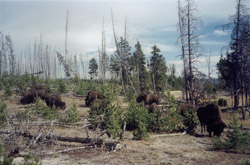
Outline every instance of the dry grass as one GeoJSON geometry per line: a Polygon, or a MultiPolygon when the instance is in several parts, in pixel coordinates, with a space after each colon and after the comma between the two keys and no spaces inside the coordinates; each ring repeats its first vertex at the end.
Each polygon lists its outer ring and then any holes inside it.
{"type": "MultiPolygon", "coordinates": [[[[59,164],[63,165],[70,164],[143,164],[213,164],[240,164],[240,160],[249,158],[249,155],[239,154],[233,154],[222,152],[213,151],[213,146],[209,137],[196,137],[188,135],[169,137],[155,137],[151,138],[147,141],[138,141],[132,140],[133,136],[132,132],[127,131],[125,134],[125,140],[119,142],[124,146],[122,149],[115,152],[109,152],[98,149],[89,148],[71,153],[67,153],[57,154],[53,156],[41,157],[42,163],[48,165],[59,164]]],[[[86,137],[85,132],[79,127],[72,128],[59,126],[54,126],[54,134],[59,135],[73,137],[86,137]]],[[[78,105],[79,112],[82,117],[87,116],[89,108],[81,105],[85,105],[84,98],[71,96],[61,97],[65,101],[67,106],[68,106],[74,103],[78,105]]],[[[234,115],[239,119],[241,116],[240,112],[227,111],[222,113],[223,119],[227,124],[231,121],[234,115]]],[[[22,106],[19,102],[20,98],[18,97],[12,97],[13,99],[6,100],[7,108],[22,106]]],[[[50,148],[50,150],[62,150],[66,148],[65,146],[69,147],[76,146],[81,146],[82,144],[60,142],[60,146],[50,148]]],[[[128,105],[124,101],[124,97],[118,97],[118,104],[124,107],[128,105]]],[[[239,121],[245,126],[250,126],[250,121],[249,119],[245,121],[239,121]]],[[[173,91],[175,97],[179,97],[180,91],[173,91]]],[[[13,110],[12,113],[18,112],[20,110],[13,110]]],[[[200,128],[198,128],[196,132],[200,132],[200,128]]],[[[224,132],[222,136],[226,136],[224,132]]]]}

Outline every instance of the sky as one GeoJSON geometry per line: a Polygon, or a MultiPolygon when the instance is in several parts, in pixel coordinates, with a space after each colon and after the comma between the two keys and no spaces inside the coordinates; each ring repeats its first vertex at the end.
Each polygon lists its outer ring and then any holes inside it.
{"type": "MultiPolygon", "coordinates": [[[[160,48],[161,54],[165,57],[167,65],[171,64],[175,64],[177,72],[179,75],[183,67],[180,58],[180,46],[177,42],[178,35],[177,26],[178,21],[177,0],[95,0],[61,1],[40,1],[36,0],[30,1],[6,1],[0,0],[0,31],[11,36],[13,42],[15,54],[18,55],[27,49],[28,45],[33,45],[35,40],[38,41],[41,35],[45,44],[49,44],[53,50],[60,52],[64,52],[66,14],[69,10],[68,35],[68,50],[70,54],[83,55],[84,60],[88,61],[91,57],[98,58],[98,47],[101,48],[102,34],[102,24],[104,16],[104,28],[106,36],[107,51],[109,55],[113,54],[115,48],[111,17],[111,9],[112,9],[115,22],[115,28],[117,37],[124,37],[125,17],[127,21],[127,39],[133,50],[137,40],[141,43],[143,51],[146,57],[150,57],[151,47],[155,45],[160,48]]],[[[213,69],[212,77],[217,77],[217,73],[215,66],[219,59],[221,54],[221,48],[228,46],[230,39],[230,31],[223,31],[220,25],[226,24],[230,15],[234,15],[235,12],[236,0],[195,0],[198,10],[196,14],[202,20],[203,24],[199,29],[200,41],[205,56],[200,58],[200,62],[197,67],[206,74],[207,70],[206,55],[211,54],[211,65],[213,69]]]]}

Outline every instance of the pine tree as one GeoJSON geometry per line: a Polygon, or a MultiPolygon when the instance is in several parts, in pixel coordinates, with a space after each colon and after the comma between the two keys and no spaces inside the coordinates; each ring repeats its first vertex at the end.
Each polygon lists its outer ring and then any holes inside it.
{"type": "Polygon", "coordinates": [[[155,45],[152,47],[153,51],[151,52],[152,56],[150,59],[150,66],[151,76],[154,88],[154,92],[156,93],[161,92],[165,90],[164,88],[166,83],[166,78],[167,68],[165,62],[165,58],[160,53],[160,49],[155,46],[155,45]]]}
{"type": "Polygon", "coordinates": [[[150,79],[149,74],[146,69],[146,59],[141,47],[141,45],[139,41],[138,40],[136,46],[135,44],[135,49],[136,49],[134,53],[133,54],[133,61],[132,66],[134,66],[134,70],[135,74],[134,75],[138,78],[136,78],[138,81],[138,89],[140,92],[144,91],[148,91],[150,87],[150,79]]]}
{"type": "Polygon", "coordinates": [[[91,79],[94,79],[95,76],[97,76],[98,65],[95,59],[93,58],[92,58],[89,63],[89,71],[90,69],[89,73],[91,77],[91,79]]]}

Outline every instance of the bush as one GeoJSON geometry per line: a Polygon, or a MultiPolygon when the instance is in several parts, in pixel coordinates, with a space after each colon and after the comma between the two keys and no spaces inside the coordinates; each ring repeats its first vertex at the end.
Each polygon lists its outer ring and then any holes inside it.
{"type": "Polygon", "coordinates": [[[190,132],[190,133],[194,133],[195,132],[195,128],[198,126],[199,122],[196,112],[197,111],[195,111],[191,109],[187,109],[184,111],[183,122],[184,126],[186,126],[190,132]]]}
{"type": "Polygon", "coordinates": [[[105,85],[101,87],[103,92],[104,98],[101,102],[97,101],[94,101],[89,112],[89,120],[91,124],[91,128],[95,129],[97,128],[106,129],[110,137],[115,138],[121,133],[121,129],[123,121],[123,115],[121,107],[117,105],[112,105],[113,101],[116,99],[114,89],[111,85],[105,85]]]}
{"type": "Polygon", "coordinates": [[[61,79],[57,81],[58,88],[57,89],[58,93],[66,93],[67,89],[67,88],[66,84],[64,80],[61,79]]]}
{"type": "Polygon", "coordinates": [[[59,117],[59,121],[65,123],[75,123],[79,121],[80,121],[81,117],[80,119],[79,113],[77,109],[77,108],[76,104],[74,104],[70,106],[65,112],[65,114],[63,114],[63,115],[59,117]]]}
{"type": "Polygon", "coordinates": [[[222,140],[216,136],[212,141],[215,147],[215,149],[222,150],[229,152],[233,152],[242,153],[249,152],[250,148],[250,136],[249,132],[241,130],[242,124],[241,126],[238,121],[234,116],[234,118],[230,124],[229,125],[229,132],[227,135],[226,139],[222,140]]]}
{"type": "Polygon", "coordinates": [[[165,105],[164,110],[165,108],[165,112],[162,112],[161,116],[162,120],[162,126],[160,131],[163,132],[173,132],[181,130],[184,128],[183,121],[183,117],[178,113],[177,109],[178,105],[176,100],[175,99],[170,93],[168,90],[164,98],[165,105]]]}
{"type": "Polygon", "coordinates": [[[2,143],[0,143],[0,157],[4,156],[4,158],[2,162],[0,159],[0,165],[12,165],[13,158],[12,157],[8,158],[8,157],[3,155],[4,153],[4,147],[2,143]]]}
{"type": "Polygon", "coordinates": [[[129,102],[133,100],[134,99],[135,99],[134,91],[131,89],[129,91],[125,93],[125,101],[129,102]]]}
{"type": "Polygon", "coordinates": [[[122,127],[123,120],[121,119],[123,119],[122,114],[122,110],[120,106],[116,105],[110,105],[112,104],[108,105],[107,110],[107,114],[106,112],[105,117],[107,120],[107,129],[109,133],[109,135],[110,133],[113,139],[114,137],[114,139],[120,135],[122,131],[121,127],[122,127]]]}
{"type": "Polygon", "coordinates": [[[75,87],[74,92],[77,94],[83,95],[87,94],[88,87],[88,83],[87,83],[83,81],[79,80],[76,86],[75,87]]]}
{"type": "Polygon", "coordinates": [[[25,161],[23,165],[41,165],[41,163],[39,157],[36,156],[36,155],[29,153],[29,154],[24,156],[24,159],[25,161]]]}
{"type": "Polygon", "coordinates": [[[33,104],[29,105],[25,111],[17,114],[17,116],[19,119],[20,120],[28,121],[29,120],[37,120],[38,117],[40,117],[44,119],[47,119],[52,120],[57,118],[58,116],[58,111],[54,106],[52,109],[43,104],[38,101],[41,99],[36,99],[36,100],[35,104],[33,104]]]}
{"type": "Polygon", "coordinates": [[[221,106],[227,106],[227,100],[222,98],[219,98],[218,101],[218,105],[221,106]]]}
{"type": "Polygon", "coordinates": [[[152,111],[154,112],[148,112],[148,109],[144,107],[143,103],[141,104],[136,103],[135,99],[130,101],[126,115],[127,129],[129,130],[133,130],[134,132],[134,139],[144,139],[148,137],[148,133],[149,131],[156,132],[169,132],[178,131],[184,127],[182,121],[182,117],[178,114],[177,109],[177,104],[174,98],[170,94],[169,92],[165,97],[165,102],[166,104],[164,108],[165,110],[164,111],[159,109],[155,106],[155,110],[152,111]]]}
{"type": "Polygon", "coordinates": [[[8,120],[8,114],[6,110],[6,104],[2,101],[0,101],[0,126],[2,126],[6,124],[8,120]]]}
{"type": "Polygon", "coordinates": [[[0,157],[2,157],[4,152],[4,148],[2,143],[0,143],[0,157]]]}
{"type": "Polygon", "coordinates": [[[4,92],[5,97],[7,98],[12,95],[11,85],[10,84],[8,80],[5,85],[4,92]]]}

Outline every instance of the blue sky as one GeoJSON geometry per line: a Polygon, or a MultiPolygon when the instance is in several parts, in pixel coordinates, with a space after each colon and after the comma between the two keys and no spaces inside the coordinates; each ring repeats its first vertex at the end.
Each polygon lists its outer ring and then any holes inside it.
{"type": "MultiPolygon", "coordinates": [[[[176,65],[178,74],[182,68],[181,59],[177,57],[180,53],[180,48],[177,42],[178,33],[176,28],[178,20],[177,13],[177,0],[103,0],[51,1],[0,1],[0,31],[11,36],[13,41],[16,56],[27,49],[28,44],[33,45],[35,40],[39,40],[40,34],[42,34],[44,43],[50,45],[52,49],[61,52],[64,50],[65,24],[66,13],[68,9],[69,11],[68,49],[70,54],[83,54],[85,60],[89,60],[92,57],[98,57],[98,47],[101,47],[101,42],[102,20],[104,15],[106,37],[107,43],[107,52],[112,55],[115,49],[111,21],[110,10],[112,7],[115,21],[116,32],[118,37],[123,36],[125,17],[127,17],[127,27],[128,41],[133,49],[135,44],[139,40],[142,46],[144,52],[149,58],[152,45],[157,45],[166,59],[167,64],[171,63],[176,65]]],[[[198,11],[197,15],[202,19],[203,25],[200,29],[201,38],[200,39],[201,44],[204,49],[204,54],[210,54],[213,67],[219,59],[221,48],[228,45],[230,38],[230,33],[222,31],[218,26],[228,22],[228,17],[235,13],[236,0],[195,0],[198,11]]],[[[205,74],[207,64],[204,56],[198,66],[205,74]]],[[[212,75],[216,78],[216,70],[212,75]]]]}

